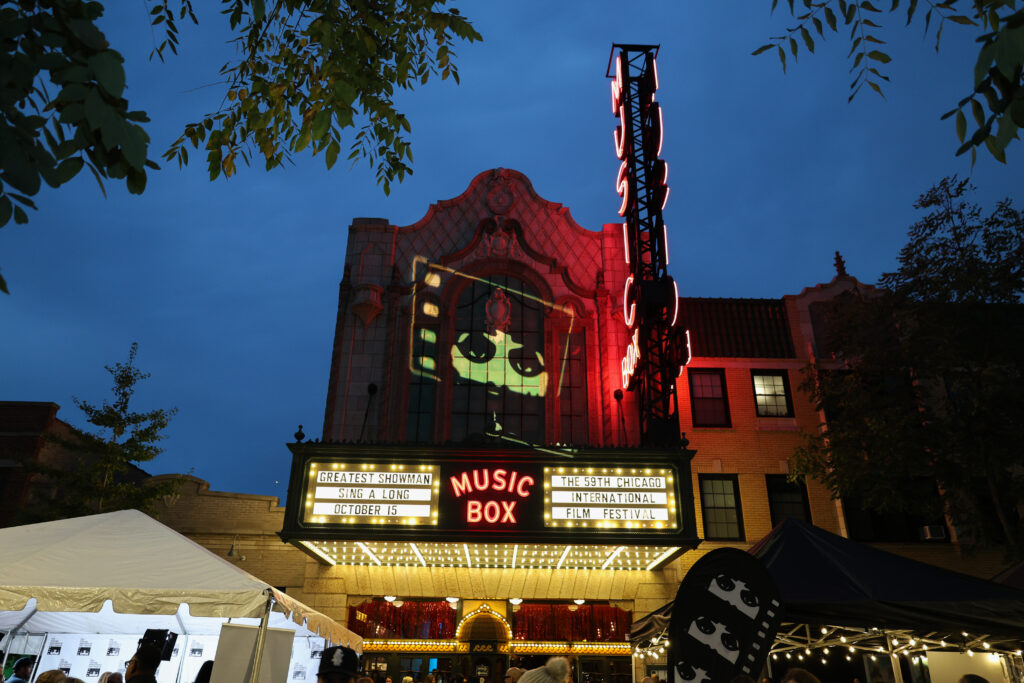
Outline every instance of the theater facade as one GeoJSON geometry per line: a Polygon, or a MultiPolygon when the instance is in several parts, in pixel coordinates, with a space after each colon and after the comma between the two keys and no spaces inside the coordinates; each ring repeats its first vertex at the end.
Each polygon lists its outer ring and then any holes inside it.
{"type": "Polygon", "coordinates": [[[638,408],[632,391],[624,391],[624,353],[632,346],[623,295],[630,273],[621,223],[588,230],[575,223],[568,208],[540,197],[525,175],[500,167],[478,174],[458,197],[437,202],[413,225],[397,226],[381,218],[355,218],[348,229],[322,431],[299,429],[281,455],[292,460],[288,499],[214,491],[194,477],[158,511],[161,520],[266,581],[338,620],[364,638],[363,667],[376,678],[411,676],[418,683],[430,672],[447,682],[463,675],[476,683],[500,683],[509,665],[536,666],[552,653],[570,657],[576,683],[620,683],[667,666],[657,649],[637,658],[626,638],[631,623],[672,599],[685,572],[705,551],[726,545],[747,549],[784,517],[799,517],[822,528],[959,571],[988,577],[1000,569],[998,557],[962,558],[953,530],[933,520],[885,519],[845,507],[816,482],[788,481],[788,456],[821,418],[799,390],[802,368],[821,353],[816,306],[860,284],[838,264],[830,281],[778,299],[678,299],[678,319],[689,331],[688,363],[676,379],[682,446],[658,450],[641,444],[638,408]]]}

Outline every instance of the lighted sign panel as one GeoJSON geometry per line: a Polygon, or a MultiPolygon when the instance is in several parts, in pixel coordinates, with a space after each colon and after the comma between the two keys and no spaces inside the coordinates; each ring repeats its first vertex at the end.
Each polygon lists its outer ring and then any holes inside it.
{"type": "Polygon", "coordinates": [[[513,533],[524,527],[535,525],[541,514],[543,475],[540,467],[526,463],[476,464],[446,463],[443,469],[441,517],[444,528],[466,530],[484,530],[497,533],[513,533]]]}
{"type": "Polygon", "coordinates": [[[583,528],[668,529],[678,528],[675,492],[675,471],[671,468],[573,468],[545,468],[545,525],[550,526],[571,526],[583,528]]]}
{"type": "Polygon", "coordinates": [[[306,482],[303,521],[308,524],[402,524],[413,525],[438,523],[438,495],[440,484],[439,466],[433,465],[420,465],[408,467],[404,465],[381,466],[375,463],[337,462],[313,462],[309,466],[306,482]]]}
{"type": "Polygon", "coordinates": [[[287,540],[410,541],[429,543],[549,543],[689,546],[696,542],[695,526],[688,502],[692,496],[687,458],[662,451],[609,451],[541,452],[525,449],[468,449],[441,447],[297,444],[291,446],[295,454],[283,537],[287,540]],[[644,467],[627,467],[621,463],[643,461],[644,467]]]}

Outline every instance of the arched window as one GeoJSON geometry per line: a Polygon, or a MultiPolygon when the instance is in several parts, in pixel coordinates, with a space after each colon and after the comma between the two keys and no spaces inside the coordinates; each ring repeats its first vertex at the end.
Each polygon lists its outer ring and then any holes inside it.
{"type": "Polygon", "coordinates": [[[457,298],[450,358],[452,374],[450,438],[455,442],[496,430],[510,438],[536,443],[545,443],[545,401],[551,385],[550,373],[545,356],[544,336],[545,305],[534,287],[520,279],[504,273],[470,279],[457,298]]]}

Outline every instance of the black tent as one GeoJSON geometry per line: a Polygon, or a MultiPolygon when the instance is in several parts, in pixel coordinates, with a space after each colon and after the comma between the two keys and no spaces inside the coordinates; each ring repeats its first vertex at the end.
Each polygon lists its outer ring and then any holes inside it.
{"type": "MultiPolygon", "coordinates": [[[[786,622],[863,629],[903,630],[926,634],[953,634],[990,635],[1013,639],[1024,639],[1024,592],[998,584],[898,556],[833,534],[801,521],[786,519],[748,551],[762,561],[778,585],[786,622]]],[[[630,632],[630,640],[635,643],[649,641],[660,633],[671,614],[671,603],[636,622],[630,632]]]]}

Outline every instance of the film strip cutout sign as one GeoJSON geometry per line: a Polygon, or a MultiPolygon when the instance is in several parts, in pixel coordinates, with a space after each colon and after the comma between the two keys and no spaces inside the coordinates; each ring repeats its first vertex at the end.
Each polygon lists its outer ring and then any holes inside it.
{"type": "Polygon", "coordinates": [[[745,674],[756,679],[764,666],[782,618],[781,605],[777,585],[762,564],[748,553],[732,548],[721,548],[708,553],[692,566],[678,589],[669,628],[670,641],[669,656],[669,683],[728,683],[734,676],[745,674]]]}

